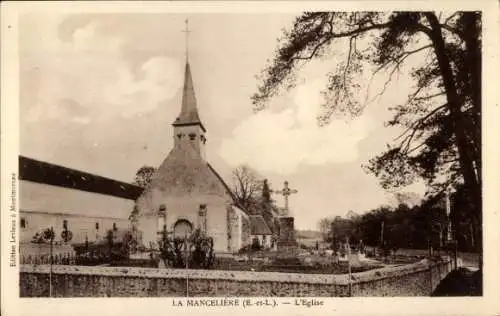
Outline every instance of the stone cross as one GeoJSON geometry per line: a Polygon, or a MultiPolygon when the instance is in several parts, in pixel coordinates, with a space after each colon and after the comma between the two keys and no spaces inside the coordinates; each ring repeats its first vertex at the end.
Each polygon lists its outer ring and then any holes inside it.
{"type": "Polygon", "coordinates": [[[285,181],[284,183],[284,187],[282,190],[276,191],[274,192],[277,194],[283,195],[284,196],[285,204],[284,211],[285,215],[288,215],[289,211],[288,197],[292,194],[294,194],[298,192],[298,191],[294,189],[290,189],[288,186],[288,181],[285,181]]]}

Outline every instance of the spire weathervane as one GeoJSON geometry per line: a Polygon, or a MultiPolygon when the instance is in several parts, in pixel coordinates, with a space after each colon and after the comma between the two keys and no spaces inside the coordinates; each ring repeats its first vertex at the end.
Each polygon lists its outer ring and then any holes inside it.
{"type": "Polygon", "coordinates": [[[185,33],[186,38],[185,40],[186,60],[188,60],[189,54],[189,34],[191,31],[189,29],[189,22],[187,18],[185,20],[185,29],[181,32],[185,33]]]}

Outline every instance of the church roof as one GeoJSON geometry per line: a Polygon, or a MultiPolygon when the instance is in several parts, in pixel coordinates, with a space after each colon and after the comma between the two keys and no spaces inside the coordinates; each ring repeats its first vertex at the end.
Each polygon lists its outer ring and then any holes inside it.
{"type": "Polygon", "coordinates": [[[261,215],[250,215],[251,233],[253,235],[271,235],[272,233],[269,227],[266,223],[264,219],[261,215]]]}
{"type": "Polygon", "coordinates": [[[174,144],[174,147],[152,177],[151,183],[146,187],[146,191],[156,188],[162,191],[172,194],[184,195],[201,194],[206,194],[223,196],[226,195],[234,201],[231,191],[227,185],[217,172],[206,162],[201,158],[199,153],[188,143],[182,142],[174,144]]]}
{"type": "Polygon", "coordinates": [[[143,190],[142,188],[135,185],[111,179],[81,171],[41,161],[19,155],[19,179],[22,180],[68,188],[78,190],[102,194],[134,200],[139,197],[143,190]]]}
{"type": "Polygon", "coordinates": [[[190,67],[189,62],[186,62],[185,69],[184,82],[182,98],[182,102],[181,111],[179,115],[173,124],[174,126],[191,125],[199,125],[206,133],[206,130],[203,125],[200,119],[198,112],[196,98],[190,67]]]}
{"type": "Polygon", "coordinates": [[[219,180],[223,185],[225,188],[227,192],[231,197],[235,205],[237,206],[244,211],[247,212],[242,206],[237,203],[236,198],[233,192],[229,187],[224,180],[216,170],[208,163],[207,164],[207,165],[211,171],[219,180]]]}

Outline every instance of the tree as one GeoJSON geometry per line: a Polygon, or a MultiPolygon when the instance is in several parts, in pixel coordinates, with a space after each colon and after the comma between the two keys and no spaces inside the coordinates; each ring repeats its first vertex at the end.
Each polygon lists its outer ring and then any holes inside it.
{"type": "Polygon", "coordinates": [[[331,235],[332,221],[334,221],[330,218],[323,218],[319,220],[318,224],[318,228],[321,233],[322,237],[325,242],[327,242],[331,241],[331,235]]]}
{"type": "Polygon", "coordinates": [[[384,188],[398,187],[412,183],[418,177],[424,178],[431,189],[429,193],[436,195],[463,182],[468,194],[466,203],[477,230],[476,239],[481,237],[481,107],[481,14],[477,12],[455,12],[451,14],[428,12],[394,12],[390,13],[370,12],[308,12],[297,18],[290,30],[285,30],[274,59],[263,71],[259,90],[252,98],[256,110],[262,110],[269,99],[279,94],[281,90],[295,87],[298,69],[307,61],[325,56],[334,45],[346,43],[346,61],[338,64],[335,70],[328,74],[328,83],[323,92],[324,99],[323,112],[319,116],[319,124],[328,124],[334,114],[341,113],[359,116],[368,103],[357,98],[361,86],[359,82],[369,68],[374,76],[385,70],[388,74],[387,82],[377,96],[382,95],[395,74],[400,74],[408,60],[417,56],[424,62],[406,73],[416,83],[405,104],[392,107],[395,115],[386,125],[403,127],[405,131],[400,136],[384,153],[370,160],[365,169],[379,177],[384,188]]]}
{"type": "Polygon", "coordinates": [[[250,209],[258,205],[260,199],[260,195],[262,191],[263,182],[260,178],[256,171],[255,171],[248,166],[243,165],[236,168],[233,172],[233,192],[235,196],[237,201],[242,207],[246,209],[250,209]]]}
{"type": "Polygon", "coordinates": [[[144,188],[151,182],[152,178],[152,177],[156,171],[156,168],[149,166],[142,166],[136,173],[134,180],[134,184],[143,188],[144,188]]]}
{"type": "Polygon", "coordinates": [[[408,206],[412,206],[417,204],[421,201],[419,195],[413,192],[397,192],[394,194],[394,198],[398,205],[402,204],[406,204],[408,206]]]}
{"type": "Polygon", "coordinates": [[[273,203],[274,202],[271,197],[271,192],[272,192],[269,186],[268,180],[266,179],[263,180],[262,191],[262,195],[261,200],[262,198],[262,203],[268,204],[269,205],[273,203]]]}

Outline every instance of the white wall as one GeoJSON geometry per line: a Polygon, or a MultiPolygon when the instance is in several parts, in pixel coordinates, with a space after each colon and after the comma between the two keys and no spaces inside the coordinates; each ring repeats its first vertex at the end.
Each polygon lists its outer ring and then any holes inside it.
{"type": "Polygon", "coordinates": [[[63,229],[63,221],[67,219],[68,225],[68,229],[73,233],[73,237],[70,243],[77,243],[84,242],[86,235],[89,241],[95,241],[97,237],[104,238],[107,230],[112,229],[115,222],[117,229],[125,229],[129,228],[130,223],[128,219],[93,217],[82,216],[70,214],[58,214],[42,213],[21,211],[20,216],[25,222],[25,227],[20,229],[21,243],[26,243],[31,241],[35,233],[43,229],[53,227],[55,232],[55,242],[62,241],[61,236],[63,229]],[[96,223],[99,223],[99,229],[95,230],[96,223]]]}
{"type": "Polygon", "coordinates": [[[73,242],[83,242],[87,234],[89,241],[95,240],[96,233],[104,236],[106,229],[111,229],[115,222],[118,228],[129,228],[128,219],[135,201],[101,194],[82,191],[21,180],[19,191],[20,217],[26,221],[26,227],[21,229],[21,242],[29,242],[36,231],[53,226],[56,232],[56,240],[60,238],[64,220],[68,220],[68,227],[73,233],[73,242]],[[99,232],[94,228],[97,221],[99,225],[99,232]]]}
{"type": "MultiPolygon", "coordinates": [[[[163,196],[158,194],[154,195],[152,204],[156,206],[156,211],[158,211],[159,205],[164,204],[167,212],[166,221],[168,231],[173,231],[174,226],[177,221],[182,219],[187,220],[192,224],[195,230],[198,226],[198,213],[200,204],[206,204],[207,208],[207,234],[214,238],[214,249],[219,252],[223,252],[227,251],[228,244],[227,237],[227,202],[225,198],[213,195],[205,195],[193,197],[185,196],[178,197],[168,196],[163,196]]],[[[156,215],[149,213],[140,217],[139,224],[139,228],[143,233],[143,243],[147,246],[150,241],[157,242],[157,226],[156,215]]],[[[137,202],[141,205],[141,199],[137,202]]]]}

